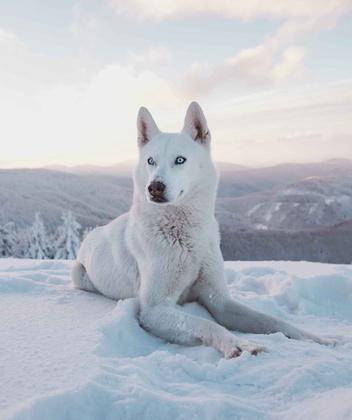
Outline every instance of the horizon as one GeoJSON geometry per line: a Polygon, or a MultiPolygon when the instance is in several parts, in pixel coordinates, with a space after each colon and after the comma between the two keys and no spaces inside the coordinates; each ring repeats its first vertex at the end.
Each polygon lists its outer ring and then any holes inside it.
{"type": "MultiPolygon", "coordinates": [[[[57,163],[39,166],[16,166],[2,167],[0,164],[0,170],[18,170],[39,169],[58,170],[56,171],[75,169],[87,167],[92,167],[102,169],[107,169],[117,167],[118,165],[122,165],[131,170],[137,164],[137,160],[129,159],[130,160],[116,161],[110,164],[103,164],[85,163],[68,165],[57,163]]],[[[217,165],[231,165],[241,167],[244,169],[262,169],[275,167],[283,165],[308,165],[332,163],[348,163],[352,164],[352,159],[346,158],[331,158],[315,161],[306,161],[300,162],[288,161],[272,164],[253,166],[255,165],[245,165],[235,162],[220,160],[212,160],[217,165]]]]}
{"type": "Polygon", "coordinates": [[[352,3],[347,0],[330,0],[304,4],[291,1],[280,3],[270,0],[259,6],[256,0],[250,0],[244,5],[219,1],[216,6],[191,0],[186,4],[171,0],[167,2],[139,0],[128,4],[120,0],[66,0],[50,6],[30,0],[24,4],[18,0],[0,3],[0,136],[3,144],[0,168],[19,167],[38,167],[50,165],[110,165],[117,161],[131,160],[137,156],[136,119],[138,108],[144,105],[150,110],[161,130],[180,131],[186,109],[191,100],[198,100],[204,111],[213,137],[212,150],[214,159],[251,167],[265,167],[287,162],[300,163],[342,158],[352,159],[352,54],[352,3]]]}

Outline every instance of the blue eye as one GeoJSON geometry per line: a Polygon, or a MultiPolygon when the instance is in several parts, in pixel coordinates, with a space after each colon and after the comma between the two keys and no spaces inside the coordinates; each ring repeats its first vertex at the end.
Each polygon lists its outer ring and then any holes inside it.
{"type": "Polygon", "coordinates": [[[154,166],[155,164],[155,162],[152,157],[150,157],[147,159],[147,163],[150,165],[154,166]]]}
{"type": "Polygon", "coordinates": [[[177,165],[182,164],[186,162],[186,158],[182,156],[178,156],[175,160],[175,164],[177,165]]]}

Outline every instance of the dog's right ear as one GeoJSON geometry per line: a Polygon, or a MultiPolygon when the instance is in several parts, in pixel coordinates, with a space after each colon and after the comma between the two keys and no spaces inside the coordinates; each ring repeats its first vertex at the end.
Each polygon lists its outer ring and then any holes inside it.
{"type": "Polygon", "coordinates": [[[150,141],[154,136],[160,133],[160,131],[157,126],[152,116],[149,111],[144,107],[140,107],[137,118],[138,143],[140,147],[144,145],[150,141]]]}

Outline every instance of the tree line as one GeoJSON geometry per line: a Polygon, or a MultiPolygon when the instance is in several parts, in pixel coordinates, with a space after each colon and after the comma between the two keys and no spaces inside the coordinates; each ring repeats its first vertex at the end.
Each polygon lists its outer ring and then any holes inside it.
{"type": "Polygon", "coordinates": [[[61,216],[62,222],[54,232],[49,232],[40,213],[36,213],[33,224],[27,228],[17,229],[15,222],[10,222],[0,227],[0,257],[10,257],[40,259],[75,259],[82,240],[86,235],[90,229],[84,230],[71,211],[64,211],[61,216]]]}
{"type": "MultiPolygon", "coordinates": [[[[221,248],[225,260],[303,260],[342,264],[352,264],[352,239],[351,228],[339,229],[326,229],[318,231],[302,231],[296,232],[278,231],[242,230],[227,226],[221,228],[221,248]]],[[[75,259],[82,240],[93,227],[83,229],[71,211],[63,211],[61,224],[53,231],[48,230],[40,213],[36,213],[33,224],[26,228],[19,229],[14,222],[10,222],[0,227],[0,257],[9,257],[39,259],[75,259]]]]}

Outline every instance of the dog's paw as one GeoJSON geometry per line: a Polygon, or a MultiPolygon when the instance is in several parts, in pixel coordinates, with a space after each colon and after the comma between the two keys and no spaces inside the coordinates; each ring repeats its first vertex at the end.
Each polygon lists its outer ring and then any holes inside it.
{"type": "Polygon", "coordinates": [[[335,347],[339,342],[339,340],[331,338],[328,338],[316,337],[315,341],[320,344],[323,345],[335,347]]]}
{"type": "Polygon", "coordinates": [[[264,346],[259,345],[250,343],[242,345],[240,347],[242,351],[246,351],[253,355],[257,355],[262,352],[266,352],[268,351],[266,347],[264,346]]]}
{"type": "Polygon", "coordinates": [[[242,351],[238,346],[234,346],[234,347],[228,349],[224,351],[224,357],[227,359],[235,358],[239,357],[242,353],[242,351]]]}
{"type": "Polygon", "coordinates": [[[240,356],[244,351],[248,352],[253,355],[257,355],[262,352],[266,352],[268,350],[263,346],[262,346],[252,343],[245,342],[245,343],[241,342],[228,347],[224,352],[224,355],[226,359],[235,358],[240,356]]]}

